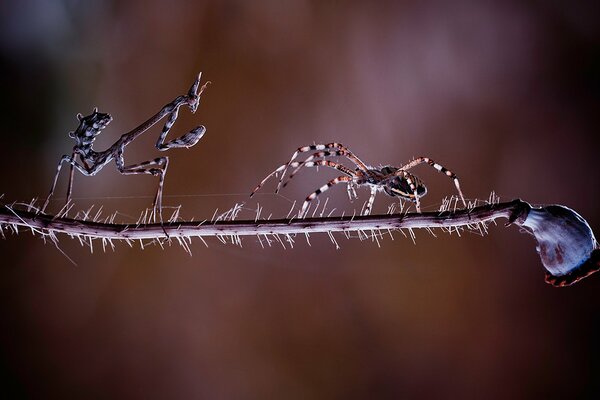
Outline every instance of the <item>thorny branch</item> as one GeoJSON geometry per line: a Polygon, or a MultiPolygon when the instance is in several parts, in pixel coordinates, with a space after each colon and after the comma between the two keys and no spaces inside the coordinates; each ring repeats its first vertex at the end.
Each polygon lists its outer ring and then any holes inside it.
{"type": "Polygon", "coordinates": [[[175,222],[142,224],[138,225],[106,223],[48,216],[28,211],[17,211],[7,206],[0,210],[0,223],[26,227],[40,231],[50,231],[72,235],[83,235],[116,240],[128,240],[188,237],[200,237],[224,235],[232,236],[279,235],[315,233],[410,229],[417,228],[447,228],[460,227],[469,225],[476,229],[477,224],[490,221],[502,217],[514,220],[519,216],[525,203],[518,200],[507,203],[491,204],[465,210],[387,215],[328,217],[297,219],[251,220],[223,220],[196,222],[175,222]]]}
{"type": "Polygon", "coordinates": [[[100,239],[104,247],[108,243],[112,248],[114,240],[122,240],[130,245],[137,240],[143,248],[145,240],[155,240],[161,245],[167,241],[177,240],[189,253],[191,238],[198,237],[206,244],[203,238],[213,236],[225,243],[229,240],[241,246],[241,236],[257,236],[261,244],[276,242],[285,247],[284,241],[293,246],[295,235],[305,234],[307,242],[311,233],[327,233],[337,247],[333,232],[342,232],[348,237],[351,232],[358,232],[359,238],[371,238],[377,241],[385,234],[407,230],[414,240],[413,228],[440,228],[449,232],[465,229],[487,233],[487,224],[499,218],[508,219],[507,226],[513,224],[521,226],[534,235],[538,243],[538,252],[547,271],[546,281],[556,286],[567,286],[588,276],[600,269],[600,251],[591,229],[585,220],[572,210],[563,206],[532,207],[526,202],[518,199],[510,202],[488,204],[453,211],[447,210],[431,212],[362,216],[342,216],[295,219],[253,220],[236,220],[239,209],[234,208],[220,217],[209,221],[195,222],[178,221],[176,216],[164,223],[146,223],[146,218],[135,224],[114,223],[112,217],[100,223],[97,218],[88,219],[88,215],[79,218],[67,218],[64,213],[54,217],[37,213],[33,210],[18,210],[13,206],[5,205],[0,208],[0,233],[7,227],[18,233],[18,227],[23,227],[57,243],[56,233],[71,235],[92,248],[92,240],[100,239]]]}

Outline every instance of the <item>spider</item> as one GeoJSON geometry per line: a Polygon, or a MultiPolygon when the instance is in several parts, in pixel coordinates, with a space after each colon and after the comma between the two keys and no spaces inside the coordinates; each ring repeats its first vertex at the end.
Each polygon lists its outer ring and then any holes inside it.
{"type": "Polygon", "coordinates": [[[407,171],[420,164],[426,163],[452,179],[464,206],[467,207],[459,182],[458,178],[454,173],[427,157],[419,157],[401,167],[385,166],[378,168],[369,167],[349,150],[345,145],[334,143],[312,145],[298,148],[287,163],[280,166],[262,180],[252,192],[250,196],[254,195],[270,177],[282,171],[277,188],[276,193],[289,182],[302,167],[314,167],[323,166],[335,169],[345,174],[331,180],[306,197],[298,216],[304,217],[311,201],[334,185],[346,182],[349,198],[356,197],[355,187],[366,185],[370,188],[370,197],[362,214],[369,215],[377,192],[382,191],[389,196],[398,197],[415,203],[417,212],[421,212],[420,207],[420,198],[427,194],[427,189],[422,181],[416,176],[407,171]],[[353,170],[342,164],[326,159],[326,157],[346,157],[357,167],[353,170]],[[317,151],[302,161],[294,161],[300,154],[311,151],[317,151]],[[284,177],[289,167],[294,169],[285,183],[284,177]]]}
{"type": "Polygon", "coordinates": [[[162,194],[164,179],[169,161],[169,157],[160,157],[137,164],[125,166],[123,154],[126,146],[165,117],[169,116],[155,145],[158,150],[163,151],[173,148],[188,148],[195,145],[205,133],[206,128],[201,125],[180,137],[165,143],[165,138],[178,116],[179,108],[184,105],[188,106],[192,113],[196,112],[199,104],[200,96],[210,82],[206,82],[198,92],[201,76],[200,72],[186,95],[179,96],[170,103],[164,106],[160,111],[136,128],[124,134],[108,149],[100,152],[95,151],[92,147],[96,137],[112,122],[111,114],[101,113],[95,107],[91,115],[85,117],[81,114],[77,115],[79,125],[76,130],[69,133],[69,137],[73,138],[76,142],[73,148],[71,156],[63,155],[58,165],[54,180],[48,196],[40,212],[44,212],[54,192],[63,163],[68,162],[71,167],[66,200],[67,204],[71,199],[74,168],[86,176],[94,176],[106,165],[114,159],[117,168],[120,173],[125,175],[134,174],[149,174],[159,177],[158,189],[153,203],[154,217],[158,213],[162,221],[162,194]]]}

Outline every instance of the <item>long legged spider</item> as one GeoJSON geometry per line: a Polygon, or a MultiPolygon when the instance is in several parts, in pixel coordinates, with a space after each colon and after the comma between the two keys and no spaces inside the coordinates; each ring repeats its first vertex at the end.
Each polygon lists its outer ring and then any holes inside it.
{"type": "Polygon", "coordinates": [[[342,144],[338,143],[312,145],[298,148],[292,156],[290,161],[280,166],[262,180],[252,192],[250,196],[254,195],[264,184],[271,177],[281,172],[276,193],[290,181],[301,168],[323,166],[335,169],[345,174],[329,181],[308,196],[303,203],[299,216],[305,216],[311,201],[334,185],[346,182],[349,196],[356,195],[354,188],[365,185],[369,187],[371,193],[362,215],[369,215],[377,192],[382,191],[389,196],[398,197],[415,203],[417,212],[420,212],[420,198],[427,194],[427,189],[422,181],[407,170],[421,164],[427,164],[452,179],[464,206],[467,205],[460,187],[458,178],[454,173],[427,157],[419,157],[401,167],[385,166],[378,168],[369,167],[342,144]],[[345,157],[355,165],[356,169],[352,170],[344,165],[327,159],[329,157],[345,157]],[[317,151],[302,161],[295,161],[299,154],[312,151],[317,151]],[[293,169],[286,182],[284,178],[286,173],[289,168],[293,169]]]}
{"type": "Polygon", "coordinates": [[[114,159],[119,172],[124,175],[137,174],[149,174],[159,177],[158,189],[153,204],[154,216],[158,213],[162,221],[162,194],[164,179],[168,167],[169,157],[160,157],[137,164],[125,165],[123,154],[126,146],[165,117],[169,116],[155,145],[158,150],[163,151],[173,148],[188,148],[195,145],[205,133],[206,128],[201,125],[187,133],[177,138],[165,143],[165,139],[169,131],[178,117],[179,108],[184,105],[188,106],[192,113],[196,112],[199,104],[200,96],[210,82],[206,82],[199,90],[201,75],[200,72],[186,95],[179,96],[163,107],[160,111],[136,128],[124,134],[107,150],[99,152],[94,151],[92,146],[97,136],[108,126],[112,119],[111,114],[99,113],[95,107],[91,115],[84,117],[78,113],[79,125],[76,130],[68,133],[76,142],[71,155],[63,155],[58,165],[54,180],[48,196],[40,212],[44,212],[54,192],[63,163],[68,162],[71,166],[66,202],[67,204],[71,198],[74,168],[86,176],[93,176],[114,159]]]}

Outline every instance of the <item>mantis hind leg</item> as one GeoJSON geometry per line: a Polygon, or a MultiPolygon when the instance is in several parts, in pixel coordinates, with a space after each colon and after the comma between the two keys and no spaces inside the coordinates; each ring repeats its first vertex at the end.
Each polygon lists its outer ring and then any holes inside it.
{"type": "Polygon", "coordinates": [[[158,212],[160,221],[162,221],[162,195],[165,175],[167,170],[169,161],[168,157],[160,157],[147,161],[141,163],[124,166],[123,163],[122,152],[117,159],[117,168],[121,174],[125,175],[148,174],[159,177],[158,189],[153,203],[154,215],[158,212]]]}

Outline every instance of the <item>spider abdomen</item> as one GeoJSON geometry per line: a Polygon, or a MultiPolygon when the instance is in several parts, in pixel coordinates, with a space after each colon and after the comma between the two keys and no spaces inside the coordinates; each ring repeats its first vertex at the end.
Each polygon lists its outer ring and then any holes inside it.
{"type": "Polygon", "coordinates": [[[412,201],[416,201],[416,197],[422,197],[427,194],[427,187],[417,177],[408,175],[403,177],[397,176],[389,180],[384,186],[384,192],[390,196],[395,197],[400,197],[412,201]],[[411,181],[416,189],[416,196],[415,195],[415,190],[411,186],[411,181]]]}

